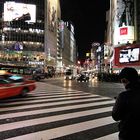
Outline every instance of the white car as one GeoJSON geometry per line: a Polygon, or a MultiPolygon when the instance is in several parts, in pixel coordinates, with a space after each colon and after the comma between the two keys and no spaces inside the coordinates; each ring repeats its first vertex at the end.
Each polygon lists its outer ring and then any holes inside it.
{"type": "Polygon", "coordinates": [[[73,79],[73,75],[71,71],[67,71],[64,75],[64,80],[72,80],[73,79]]]}

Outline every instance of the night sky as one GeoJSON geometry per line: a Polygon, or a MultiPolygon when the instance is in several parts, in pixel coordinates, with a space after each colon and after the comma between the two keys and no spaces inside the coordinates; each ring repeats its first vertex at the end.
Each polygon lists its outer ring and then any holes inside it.
{"type": "Polygon", "coordinates": [[[62,20],[67,21],[72,21],[74,25],[75,29],[75,36],[78,48],[78,56],[79,60],[81,59],[85,59],[86,57],[86,52],[90,52],[92,42],[98,42],[103,43],[104,41],[105,26],[106,24],[105,19],[106,15],[105,11],[109,8],[109,0],[86,0],[88,1],[82,0],[60,0],[61,4],[61,16],[62,20]]]}

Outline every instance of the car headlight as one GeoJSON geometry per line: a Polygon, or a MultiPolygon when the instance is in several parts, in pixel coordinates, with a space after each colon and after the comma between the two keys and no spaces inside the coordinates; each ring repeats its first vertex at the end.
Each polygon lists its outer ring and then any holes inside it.
{"type": "Polygon", "coordinates": [[[69,79],[72,79],[72,76],[69,76],[69,79]]]}

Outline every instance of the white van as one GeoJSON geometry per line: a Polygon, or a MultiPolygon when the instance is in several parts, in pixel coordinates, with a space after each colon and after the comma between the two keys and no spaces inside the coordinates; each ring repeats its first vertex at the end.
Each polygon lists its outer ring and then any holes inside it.
{"type": "Polygon", "coordinates": [[[67,69],[64,74],[64,79],[67,80],[72,80],[73,78],[73,70],[69,69],[67,69]]]}

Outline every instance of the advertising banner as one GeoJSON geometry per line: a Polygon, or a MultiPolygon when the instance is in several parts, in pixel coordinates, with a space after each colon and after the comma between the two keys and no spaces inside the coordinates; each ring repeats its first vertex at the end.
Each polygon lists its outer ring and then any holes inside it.
{"type": "Polygon", "coordinates": [[[49,60],[52,60],[50,59],[54,60],[56,59],[57,49],[57,32],[58,22],[59,24],[58,19],[59,19],[61,18],[57,16],[60,15],[58,10],[60,5],[59,6],[59,1],[57,0],[46,0],[47,5],[46,14],[46,23],[47,23],[45,27],[47,31],[46,33],[47,35],[45,42],[46,48],[46,52],[49,60]]]}
{"type": "Polygon", "coordinates": [[[56,31],[57,23],[57,0],[48,0],[48,27],[49,31],[54,32],[56,31]]]}
{"type": "Polygon", "coordinates": [[[115,50],[114,63],[115,61],[114,66],[120,67],[124,66],[122,67],[127,66],[139,66],[140,64],[140,44],[134,45],[136,44],[131,44],[133,45],[125,45],[120,47],[116,47],[114,48],[115,50]]]}
{"type": "Polygon", "coordinates": [[[129,42],[132,43],[134,40],[134,0],[116,0],[118,1],[114,2],[114,9],[115,15],[114,20],[115,18],[114,23],[115,21],[114,26],[115,24],[114,33],[114,44],[116,45],[120,43],[121,44],[129,42]]]}
{"type": "Polygon", "coordinates": [[[13,2],[8,1],[4,3],[4,21],[21,21],[32,22],[36,22],[36,6],[31,4],[18,3],[11,1],[13,2]]]}

